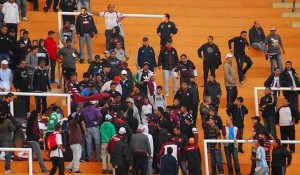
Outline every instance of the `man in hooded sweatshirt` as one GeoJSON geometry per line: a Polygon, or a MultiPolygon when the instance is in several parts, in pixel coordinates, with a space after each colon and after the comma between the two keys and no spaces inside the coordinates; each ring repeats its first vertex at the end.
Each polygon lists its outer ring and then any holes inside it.
{"type": "MultiPolygon", "coordinates": [[[[130,106],[133,110],[133,117],[137,119],[139,124],[141,124],[141,120],[138,109],[135,105],[134,102],[135,101],[131,98],[127,98],[126,102],[128,107],[130,108],[130,106]]],[[[125,114],[126,116],[127,112],[125,112],[125,114]]]]}
{"type": "Polygon", "coordinates": [[[147,135],[143,134],[144,128],[144,126],[140,124],[137,130],[137,133],[133,135],[130,144],[130,149],[133,156],[132,175],[137,175],[140,169],[141,169],[141,175],[145,175],[147,174],[148,164],[148,160],[152,153],[151,150],[151,148],[148,137],[147,135]]]}
{"type": "Polygon", "coordinates": [[[148,157],[148,162],[147,175],[151,175],[153,174],[152,171],[153,155],[154,153],[154,147],[153,138],[151,134],[149,134],[149,131],[148,126],[144,125],[142,126],[144,127],[143,134],[145,134],[147,136],[150,144],[151,153],[149,159],[148,157]]]}
{"type": "Polygon", "coordinates": [[[105,117],[105,122],[101,125],[100,129],[101,141],[101,149],[102,167],[102,174],[112,174],[112,167],[110,163],[110,154],[108,154],[107,147],[108,147],[108,143],[110,140],[116,133],[114,125],[111,122],[112,116],[108,114],[105,117]]]}

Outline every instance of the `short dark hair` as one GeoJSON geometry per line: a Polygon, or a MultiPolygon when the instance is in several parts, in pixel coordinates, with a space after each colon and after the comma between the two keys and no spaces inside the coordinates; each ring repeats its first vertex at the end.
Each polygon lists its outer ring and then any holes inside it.
{"type": "Polygon", "coordinates": [[[77,72],[73,71],[71,72],[70,73],[70,77],[73,76],[77,76],[78,75],[77,72]]]}
{"type": "Polygon", "coordinates": [[[54,128],[55,131],[58,131],[63,127],[59,124],[57,124],[54,128]]]}
{"type": "Polygon", "coordinates": [[[19,62],[20,65],[23,61],[26,61],[24,59],[20,59],[19,62]]]}
{"type": "Polygon", "coordinates": [[[54,34],[55,32],[51,30],[49,32],[48,30],[48,35],[54,34]]]}
{"type": "Polygon", "coordinates": [[[163,108],[159,106],[158,108],[157,106],[157,110],[161,113],[165,112],[164,111],[164,109],[163,108]]]}
{"type": "Polygon", "coordinates": [[[159,87],[158,85],[156,89],[161,89],[162,91],[162,86],[159,85],[159,87]]]}
{"type": "Polygon", "coordinates": [[[243,97],[237,97],[237,101],[238,99],[242,104],[244,101],[243,97]]]}
{"type": "Polygon", "coordinates": [[[140,89],[141,87],[141,85],[139,84],[135,84],[134,87],[140,89]]]}
{"type": "Polygon", "coordinates": [[[113,82],[109,85],[111,86],[115,85],[116,86],[118,85],[114,82],[113,82]]]}
{"type": "Polygon", "coordinates": [[[167,150],[167,154],[171,155],[173,152],[173,148],[172,147],[168,147],[167,150]]]}
{"type": "Polygon", "coordinates": [[[279,139],[275,139],[274,142],[275,142],[279,145],[281,145],[281,140],[279,139]]]}
{"type": "Polygon", "coordinates": [[[274,70],[275,72],[277,69],[281,69],[279,67],[275,67],[274,70]]]}
{"type": "Polygon", "coordinates": [[[157,125],[161,127],[162,128],[164,128],[164,122],[160,120],[157,122],[157,125]]]}
{"type": "Polygon", "coordinates": [[[30,33],[26,30],[23,32],[23,35],[28,34],[30,33]]]}
{"type": "Polygon", "coordinates": [[[10,92],[6,94],[5,97],[5,98],[9,98],[14,96],[15,95],[11,92],[10,92]]]}
{"type": "Polygon", "coordinates": [[[261,147],[262,146],[264,145],[264,140],[262,139],[258,139],[258,141],[261,147]]]}
{"type": "Polygon", "coordinates": [[[83,78],[90,78],[89,73],[88,72],[84,72],[83,74],[83,78]]]}
{"type": "Polygon", "coordinates": [[[172,106],[168,105],[167,107],[166,105],[166,109],[171,110],[173,109],[172,106]]]}
{"type": "Polygon", "coordinates": [[[170,19],[170,14],[166,13],[167,14],[164,14],[166,18],[170,19]]]}
{"type": "Polygon", "coordinates": [[[241,31],[240,35],[241,34],[242,34],[246,33],[247,35],[247,31],[241,31]]]}
{"type": "Polygon", "coordinates": [[[181,58],[182,57],[186,57],[187,59],[187,55],[186,54],[182,54],[180,57],[181,58]]]}
{"type": "Polygon", "coordinates": [[[32,50],[38,49],[38,46],[34,45],[33,47],[32,45],[32,50]]]}
{"type": "Polygon", "coordinates": [[[207,37],[210,38],[213,40],[214,40],[214,37],[210,35],[210,36],[207,37]]]}
{"type": "Polygon", "coordinates": [[[286,61],[286,65],[288,63],[292,64],[292,62],[290,61],[286,61]]]}

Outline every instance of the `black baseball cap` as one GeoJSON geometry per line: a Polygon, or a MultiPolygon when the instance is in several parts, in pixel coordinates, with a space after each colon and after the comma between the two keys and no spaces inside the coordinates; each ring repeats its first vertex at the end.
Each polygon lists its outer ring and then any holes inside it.
{"type": "Polygon", "coordinates": [[[148,37],[143,37],[143,41],[148,41],[148,37]]]}

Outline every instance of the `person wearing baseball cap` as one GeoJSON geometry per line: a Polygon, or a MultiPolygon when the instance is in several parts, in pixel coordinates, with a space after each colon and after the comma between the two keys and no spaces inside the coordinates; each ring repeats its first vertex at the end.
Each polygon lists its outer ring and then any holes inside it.
{"type": "Polygon", "coordinates": [[[8,67],[9,62],[6,60],[2,60],[1,63],[0,75],[1,79],[0,87],[1,91],[3,91],[7,92],[11,90],[12,82],[11,84],[12,74],[11,68],[10,70],[8,67]]]}
{"type": "Polygon", "coordinates": [[[184,151],[186,155],[187,165],[187,169],[189,170],[189,174],[197,174],[201,175],[202,174],[201,161],[201,155],[200,150],[198,144],[199,143],[195,143],[195,139],[193,138],[189,138],[188,141],[188,145],[185,146],[184,151]]]}
{"type": "Polygon", "coordinates": [[[141,69],[143,66],[144,62],[148,62],[149,64],[149,68],[151,71],[155,71],[156,69],[156,64],[157,66],[155,55],[154,49],[149,45],[149,42],[148,37],[145,37],[141,40],[143,41],[143,45],[138,49],[136,59],[136,65],[138,69],[141,69]]]}
{"type": "Polygon", "coordinates": [[[237,86],[236,85],[236,81],[234,73],[232,66],[232,61],[233,55],[230,53],[226,55],[226,59],[225,62],[223,66],[224,72],[224,81],[226,89],[227,95],[227,107],[233,104],[237,96],[238,92],[237,86]]]}
{"type": "Polygon", "coordinates": [[[265,44],[265,50],[266,58],[269,57],[273,57],[270,60],[271,67],[270,68],[271,74],[272,74],[275,67],[277,65],[282,72],[283,68],[282,59],[282,54],[285,54],[285,50],[284,49],[282,40],[280,36],[276,33],[276,29],[275,27],[271,27],[270,30],[270,34],[266,37],[265,44]]]}
{"type": "Polygon", "coordinates": [[[111,122],[112,117],[109,113],[105,116],[105,120],[102,125],[101,123],[100,129],[101,141],[101,150],[102,168],[102,173],[112,173],[112,167],[109,161],[109,157],[110,157],[107,150],[108,144],[108,143],[112,137],[116,134],[116,131],[114,126],[111,122]]]}
{"type": "Polygon", "coordinates": [[[239,81],[242,85],[244,82],[242,81],[246,78],[246,74],[247,72],[251,67],[253,63],[250,57],[245,54],[245,49],[246,45],[250,50],[250,46],[246,38],[247,36],[247,32],[245,31],[241,31],[240,36],[232,38],[228,42],[229,49],[232,54],[233,51],[236,60],[238,73],[239,81]],[[234,43],[234,49],[232,49],[232,43],[234,43]],[[243,69],[243,64],[246,63],[246,65],[243,69]]]}
{"type": "Polygon", "coordinates": [[[106,64],[106,59],[101,59],[100,55],[95,55],[94,60],[90,62],[89,69],[88,67],[87,73],[93,78],[96,74],[101,72],[101,71],[104,67],[105,62],[106,64]]]}
{"type": "Polygon", "coordinates": [[[134,76],[133,79],[135,83],[141,85],[141,89],[140,90],[145,94],[147,94],[147,85],[150,79],[150,74],[154,73],[150,70],[149,69],[149,62],[145,62],[144,61],[143,66],[141,70],[140,68],[134,76]]]}

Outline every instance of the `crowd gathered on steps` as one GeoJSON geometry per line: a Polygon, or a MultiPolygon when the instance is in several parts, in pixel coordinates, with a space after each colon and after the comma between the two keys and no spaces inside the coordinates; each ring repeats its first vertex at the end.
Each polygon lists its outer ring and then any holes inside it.
{"type": "MultiPolygon", "coordinates": [[[[134,75],[126,63],[130,58],[125,49],[124,33],[121,22],[125,17],[119,12],[115,11],[115,5],[109,3],[107,11],[91,12],[88,0],[78,2],[66,0],[54,1],[53,9],[56,13],[58,4],[62,11],[73,12],[77,7],[81,14],[76,18],[72,16],[63,16],[64,25],[59,32],[59,40],[64,46],[58,50],[54,31],[50,30],[46,39],[31,42],[28,31],[23,30],[19,40],[17,38],[19,19],[18,5],[12,0],[1,3],[0,22],[0,58],[1,62],[0,77],[0,87],[2,92],[7,92],[1,103],[0,134],[1,147],[19,146],[22,139],[21,126],[16,117],[11,114],[9,103],[14,101],[14,94],[10,92],[13,87],[18,92],[36,92],[40,93],[51,91],[51,84],[55,83],[55,67],[62,66],[62,74],[64,78],[64,91],[72,96],[72,113],[68,116],[64,116],[61,108],[55,105],[48,107],[46,97],[35,97],[36,108],[30,114],[27,119],[26,137],[28,146],[32,148],[38,159],[41,172],[54,175],[58,167],[60,175],[66,171],[80,175],[80,161],[92,161],[93,141],[97,161],[102,161],[102,174],[139,174],[151,174],[155,173],[168,174],[178,174],[179,169],[184,174],[202,174],[202,168],[198,134],[197,121],[201,123],[205,139],[232,139],[234,143],[224,144],[224,148],[218,143],[208,145],[210,156],[212,174],[224,174],[222,151],[225,151],[228,174],[242,174],[239,164],[238,153],[244,153],[242,144],[235,142],[240,139],[250,139],[257,140],[252,148],[251,167],[251,174],[285,174],[286,169],[291,163],[291,154],[296,152],[294,144],[281,144],[281,140],[295,140],[295,125],[299,122],[298,101],[298,91],[283,91],[284,100],[282,105],[277,103],[281,91],[272,89],[280,87],[289,87],[293,89],[299,86],[299,80],[291,61],[287,61],[283,69],[282,56],[285,52],[281,38],[276,32],[276,28],[271,26],[269,35],[266,37],[259,21],[255,21],[253,27],[248,31],[241,31],[240,36],[227,40],[230,53],[226,54],[223,66],[226,91],[226,112],[228,116],[224,122],[218,114],[222,93],[220,85],[216,80],[215,72],[222,63],[221,53],[212,36],[208,36],[207,42],[198,49],[198,57],[203,60],[203,102],[201,103],[196,78],[198,74],[195,64],[184,54],[178,55],[172,39],[178,30],[174,22],[170,21],[170,14],[165,14],[157,29],[157,33],[160,38],[160,50],[157,60],[153,47],[149,46],[149,37],[142,38],[143,45],[137,50],[136,63],[138,70],[134,75]],[[253,126],[244,125],[244,119],[248,113],[243,97],[238,97],[237,83],[232,64],[232,59],[236,58],[239,83],[243,84],[250,78],[245,75],[253,64],[250,57],[245,54],[245,46],[263,51],[265,59],[270,60],[271,75],[265,81],[265,94],[258,105],[262,115],[252,117],[253,126]],[[49,153],[53,166],[50,172],[45,166],[41,156],[40,143],[45,142],[39,131],[40,115],[47,117],[47,131],[56,133],[57,148],[49,153]],[[92,39],[97,37],[98,31],[91,13],[105,18],[105,59],[96,54],[93,61],[92,39]],[[80,80],[76,70],[76,61],[84,63],[84,46],[86,42],[89,67],[80,80]],[[88,97],[106,92],[111,97],[81,102],[77,100],[83,97],[88,97]],[[155,72],[162,69],[164,85],[157,85],[155,81],[155,72]],[[173,105],[166,103],[170,96],[168,80],[170,76],[172,80],[173,105]],[[71,155],[72,162],[64,168],[64,156],[71,155]],[[244,128],[253,130],[249,137],[244,136],[244,128]],[[76,34],[79,42],[79,53],[74,47],[76,34]],[[69,150],[63,140],[68,135],[69,150]],[[280,138],[276,132],[276,124],[280,129],[280,138]],[[180,88],[176,89],[179,78],[180,88]],[[250,43],[246,41],[248,32],[250,43]],[[197,120],[198,110],[201,118],[197,120]],[[243,66],[244,61],[247,65],[243,66]]],[[[13,173],[10,167],[11,153],[6,151],[5,164],[5,173],[13,173]]],[[[30,98],[19,96],[18,100],[23,101],[25,113],[30,112],[30,98]]],[[[27,21],[25,5],[21,9],[22,20],[27,21]]],[[[48,11],[53,1],[47,0],[44,11],[48,11]]],[[[39,10],[36,5],[33,10],[39,10]]]]}

